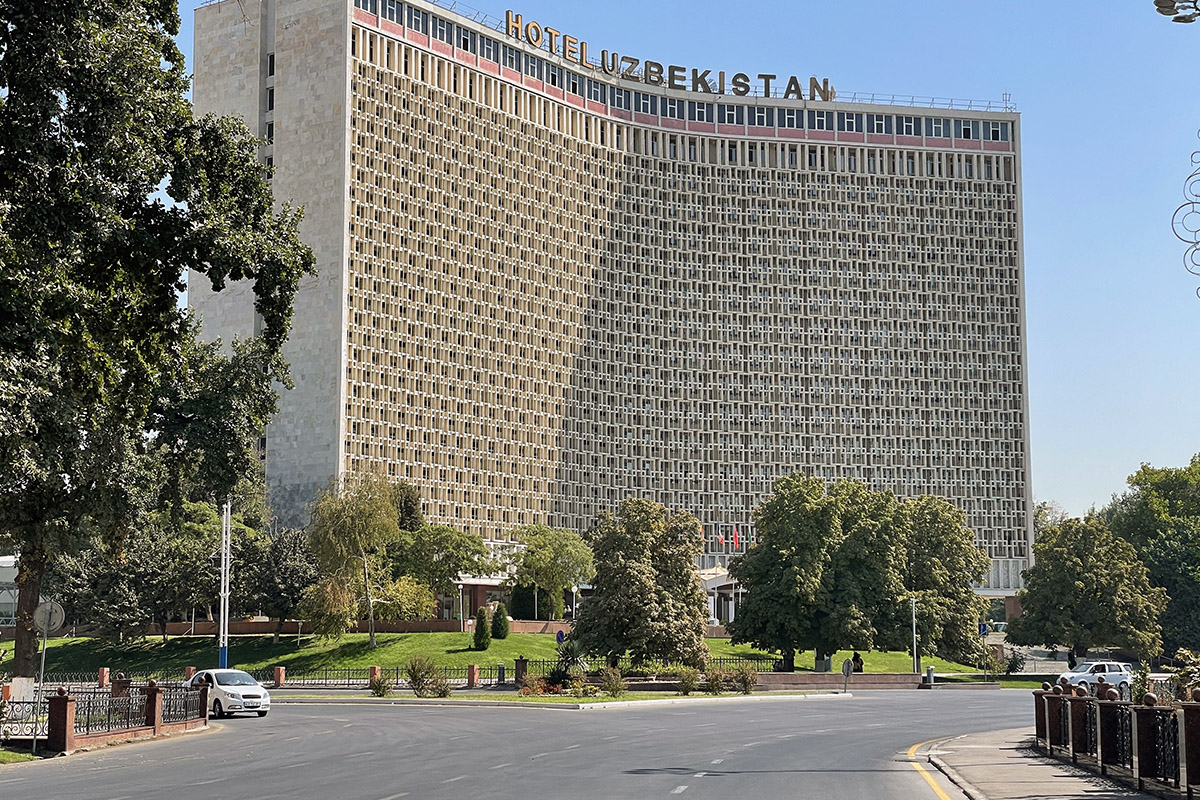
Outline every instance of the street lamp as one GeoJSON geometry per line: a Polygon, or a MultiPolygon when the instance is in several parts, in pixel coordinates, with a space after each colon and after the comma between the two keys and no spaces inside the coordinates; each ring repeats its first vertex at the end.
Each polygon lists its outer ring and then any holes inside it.
{"type": "Polygon", "coordinates": [[[1200,18],[1200,0],[1154,0],[1156,11],[1160,14],[1171,18],[1173,22],[1182,23],[1191,23],[1200,18]]]}
{"type": "Polygon", "coordinates": [[[231,506],[228,499],[223,509],[222,530],[221,563],[220,615],[218,639],[219,653],[219,667],[223,669],[228,667],[229,623],[230,571],[231,561],[231,506]]]}

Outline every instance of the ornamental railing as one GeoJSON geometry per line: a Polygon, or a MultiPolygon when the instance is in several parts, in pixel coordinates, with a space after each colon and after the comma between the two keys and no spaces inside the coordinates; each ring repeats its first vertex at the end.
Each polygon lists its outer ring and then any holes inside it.
{"type": "Polygon", "coordinates": [[[34,701],[0,701],[0,743],[9,739],[20,739],[45,738],[48,730],[48,705],[45,697],[34,701]]]}
{"type": "Polygon", "coordinates": [[[75,700],[74,731],[76,736],[138,728],[146,726],[146,695],[140,691],[133,691],[124,696],[115,696],[106,690],[88,691],[71,693],[75,700]]]}
{"type": "Polygon", "coordinates": [[[205,714],[204,703],[201,692],[197,690],[172,687],[163,688],[162,697],[162,723],[167,724],[184,722],[201,719],[205,714]]]}

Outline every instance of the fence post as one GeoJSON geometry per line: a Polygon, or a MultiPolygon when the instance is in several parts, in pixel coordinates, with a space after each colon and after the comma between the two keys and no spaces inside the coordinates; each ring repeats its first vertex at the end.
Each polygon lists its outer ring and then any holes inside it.
{"type": "Polygon", "coordinates": [[[1061,730],[1061,716],[1064,712],[1065,701],[1061,692],[1057,691],[1046,697],[1047,715],[1048,753],[1053,754],[1055,745],[1060,747],[1066,744],[1062,741],[1061,730]]]}
{"type": "Polygon", "coordinates": [[[478,664],[470,664],[467,669],[467,683],[466,688],[470,689],[477,688],[479,681],[480,668],[478,664]]]}
{"type": "Polygon", "coordinates": [[[286,666],[274,666],[274,688],[282,688],[286,682],[286,666]]]}
{"type": "Polygon", "coordinates": [[[1157,705],[1157,697],[1152,693],[1147,692],[1144,697],[1144,706],[1131,706],[1134,716],[1132,728],[1133,742],[1133,763],[1134,779],[1139,790],[1144,788],[1143,772],[1155,768],[1156,760],[1154,732],[1155,714],[1153,707],[1157,705]]]}
{"type": "Polygon", "coordinates": [[[368,672],[368,682],[373,682],[381,679],[382,671],[380,666],[370,666],[368,672]]]}
{"type": "Polygon", "coordinates": [[[497,676],[496,681],[497,685],[503,685],[505,681],[506,664],[502,663],[497,663],[496,667],[497,671],[497,676]]]}
{"type": "Polygon", "coordinates": [[[1070,737],[1069,748],[1069,753],[1072,763],[1078,763],[1078,757],[1085,735],[1085,723],[1084,714],[1089,712],[1088,705],[1090,701],[1084,698],[1074,696],[1067,700],[1067,704],[1069,719],[1069,733],[1070,737]]]}
{"type": "Polygon", "coordinates": [[[153,729],[155,735],[160,734],[162,727],[162,704],[163,698],[162,691],[154,680],[150,680],[143,690],[145,697],[145,725],[153,729]]]}
{"type": "Polygon", "coordinates": [[[525,677],[528,669],[528,660],[523,657],[515,659],[514,666],[514,681],[520,686],[525,677]]]}
{"type": "Polygon", "coordinates": [[[1035,707],[1035,740],[1039,748],[1044,745],[1048,747],[1045,705],[1046,705],[1045,696],[1048,690],[1049,684],[1043,683],[1043,690],[1034,690],[1033,695],[1035,707]]]}
{"type": "Polygon", "coordinates": [[[1190,799],[1193,795],[1189,776],[1196,775],[1200,776],[1200,689],[1193,689],[1191,693],[1192,702],[1186,702],[1182,705],[1180,729],[1180,789],[1190,799]]]}
{"type": "Polygon", "coordinates": [[[98,688],[105,688],[109,686],[110,678],[110,669],[107,667],[101,667],[98,669],[97,684],[98,688]]]}
{"type": "Polygon", "coordinates": [[[111,697],[128,697],[130,688],[132,683],[131,679],[126,678],[124,673],[118,673],[116,677],[112,679],[110,693],[111,697]]]}
{"type": "Polygon", "coordinates": [[[47,748],[52,751],[64,753],[74,750],[75,708],[75,698],[67,696],[65,688],[60,687],[48,698],[49,714],[48,712],[47,748]]]}

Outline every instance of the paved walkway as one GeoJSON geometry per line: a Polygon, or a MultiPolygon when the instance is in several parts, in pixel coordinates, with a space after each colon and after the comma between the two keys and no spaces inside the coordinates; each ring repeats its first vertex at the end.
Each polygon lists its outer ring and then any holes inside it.
{"type": "Polygon", "coordinates": [[[1154,800],[1151,795],[1129,789],[1082,768],[1042,756],[1031,750],[1028,745],[1034,735],[1033,727],[962,736],[934,743],[930,749],[923,748],[919,754],[928,754],[931,762],[950,777],[973,800],[1127,800],[1132,797],[1154,800]]]}

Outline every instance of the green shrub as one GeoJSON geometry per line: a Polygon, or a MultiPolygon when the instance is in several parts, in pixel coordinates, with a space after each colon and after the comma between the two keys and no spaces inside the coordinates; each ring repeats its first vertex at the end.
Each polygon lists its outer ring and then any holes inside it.
{"type": "Polygon", "coordinates": [[[1148,660],[1144,660],[1139,666],[1133,677],[1131,688],[1131,698],[1134,703],[1138,705],[1142,704],[1145,694],[1151,690],[1151,682],[1149,676],[1149,669],[1148,660]]]}
{"type": "Polygon", "coordinates": [[[440,698],[445,698],[450,696],[451,692],[451,687],[444,675],[438,674],[432,680],[428,692],[429,696],[440,698]]]}
{"type": "Polygon", "coordinates": [[[369,681],[368,687],[372,695],[376,697],[388,697],[392,696],[394,688],[394,683],[392,679],[380,676],[369,681]]]}
{"type": "Polygon", "coordinates": [[[677,674],[677,681],[678,693],[685,696],[698,690],[700,685],[700,671],[694,668],[688,667],[683,667],[678,669],[677,674]]]}
{"type": "Polygon", "coordinates": [[[744,695],[750,695],[754,690],[758,681],[758,673],[756,669],[750,665],[743,663],[738,666],[733,672],[730,677],[733,686],[744,695]]]}
{"type": "Polygon", "coordinates": [[[1025,668],[1026,658],[1020,651],[1013,649],[1008,655],[1004,670],[1006,675],[1011,675],[1015,673],[1019,673],[1025,668]]]}
{"type": "Polygon", "coordinates": [[[627,690],[627,685],[619,669],[609,667],[601,670],[600,677],[600,687],[603,692],[613,697],[618,697],[627,690]]]}
{"type": "Polygon", "coordinates": [[[473,640],[473,645],[475,650],[483,651],[489,648],[491,641],[491,633],[489,623],[488,615],[486,607],[480,607],[476,613],[473,640]]]}
{"type": "Polygon", "coordinates": [[[709,667],[706,673],[705,692],[714,695],[720,695],[727,689],[731,680],[730,673],[723,668],[719,667],[709,667]]]}
{"type": "Polygon", "coordinates": [[[436,679],[440,678],[444,679],[439,669],[433,660],[426,656],[417,655],[411,658],[405,668],[406,674],[410,686],[417,697],[428,697],[435,684],[436,679]]]}
{"type": "Polygon", "coordinates": [[[510,630],[507,608],[503,602],[498,603],[492,615],[491,628],[491,638],[498,640],[502,640],[508,637],[510,630]]]}

